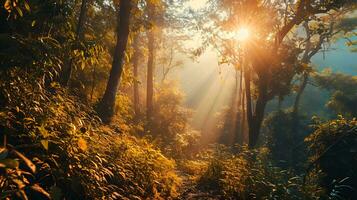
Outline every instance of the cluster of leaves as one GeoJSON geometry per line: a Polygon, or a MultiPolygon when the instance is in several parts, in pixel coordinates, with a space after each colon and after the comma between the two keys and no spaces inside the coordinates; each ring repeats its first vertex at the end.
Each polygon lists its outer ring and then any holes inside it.
{"type": "Polygon", "coordinates": [[[156,91],[154,118],[152,126],[153,135],[160,141],[159,143],[173,156],[177,157],[181,157],[184,155],[189,156],[194,148],[198,146],[199,142],[200,134],[199,132],[193,130],[189,125],[189,120],[192,112],[188,109],[182,106],[183,99],[183,95],[174,82],[170,81],[165,81],[160,88],[156,91]]]}
{"type": "Polygon", "coordinates": [[[175,171],[175,162],[167,158],[147,140],[142,139],[138,139],[132,136],[124,136],[120,139],[116,139],[115,143],[110,145],[112,153],[109,161],[115,169],[113,169],[114,175],[111,182],[118,186],[121,194],[125,194],[121,198],[125,197],[132,199],[137,197],[142,198],[164,199],[170,197],[174,197],[178,195],[177,188],[181,184],[181,180],[177,175],[175,171]]]}
{"type": "MultiPolygon", "coordinates": [[[[41,197],[50,198],[50,194],[43,189],[39,184],[39,181],[45,176],[40,176],[47,173],[42,173],[47,170],[47,166],[42,165],[39,173],[37,170],[36,165],[25,156],[21,153],[14,149],[10,144],[5,147],[0,149],[0,169],[2,176],[0,176],[0,188],[9,188],[6,190],[2,190],[1,197],[2,199],[11,196],[17,196],[23,199],[28,199],[28,193],[33,198],[39,199],[41,197]],[[20,168],[20,162],[22,166],[20,170],[20,168]]],[[[37,164],[41,164],[41,161],[37,159],[33,159],[37,164]]]]}
{"type": "Polygon", "coordinates": [[[21,18],[24,14],[23,13],[24,11],[22,10],[30,11],[30,7],[27,1],[25,0],[5,0],[3,3],[1,0],[1,2],[4,7],[4,8],[8,13],[9,17],[12,17],[16,19],[19,15],[21,18]]]}
{"type": "Polygon", "coordinates": [[[291,171],[283,170],[275,166],[270,162],[268,148],[262,148],[255,150],[248,150],[248,148],[244,146],[231,149],[222,146],[217,148],[211,156],[211,160],[205,171],[201,176],[198,182],[199,187],[221,195],[226,199],[320,199],[323,195],[323,190],[320,188],[309,184],[303,185],[303,177],[295,175],[291,171]]]}
{"type": "MultiPolygon", "coordinates": [[[[236,108],[236,106],[232,105],[233,106],[223,108],[223,111],[220,112],[216,115],[219,120],[217,127],[218,128],[220,133],[221,133],[219,140],[220,143],[227,145],[233,145],[236,143],[243,143],[244,139],[245,139],[243,134],[241,125],[243,121],[242,116],[242,109],[240,108],[236,108]]],[[[236,100],[232,102],[236,103],[236,100]]]]}
{"type": "Polygon", "coordinates": [[[357,194],[356,190],[357,186],[357,178],[356,174],[357,164],[357,152],[356,148],[357,144],[357,121],[354,119],[348,120],[339,115],[338,119],[325,122],[321,122],[316,119],[316,123],[314,126],[315,130],[313,134],[306,138],[306,141],[309,145],[310,155],[310,162],[311,160],[310,168],[321,170],[325,174],[319,184],[323,186],[329,191],[331,198],[342,199],[353,199],[357,198],[357,194]]]}
{"type": "Polygon", "coordinates": [[[305,117],[299,116],[300,123],[298,125],[297,132],[293,132],[292,128],[294,121],[293,114],[292,110],[288,109],[286,110],[282,110],[275,112],[270,113],[264,120],[264,135],[266,135],[266,144],[270,151],[271,157],[277,166],[284,168],[294,167],[296,169],[304,169],[306,154],[306,145],[304,145],[304,139],[310,131],[308,126],[308,122],[305,117]]]}
{"type": "Polygon", "coordinates": [[[84,99],[94,101],[98,99],[103,93],[111,60],[110,52],[114,44],[114,33],[113,29],[115,22],[114,8],[109,4],[102,1],[93,1],[87,3],[88,9],[86,15],[86,22],[91,25],[85,26],[85,33],[82,40],[78,40],[77,27],[80,3],[76,1],[48,0],[44,1],[36,0],[31,1],[25,0],[5,0],[0,2],[4,7],[0,13],[0,25],[2,29],[0,32],[0,63],[3,69],[10,68],[16,66],[29,69],[36,73],[52,70],[52,79],[57,79],[62,82],[70,65],[72,67],[72,71],[69,83],[69,88],[84,99]],[[58,77],[61,72],[62,77],[58,77]]]}
{"type": "Polygon", "coordinates": [[[18,196],[23,199],[49,199],[98,199],[103,198],[107,199],[130,198],[162,198],[176,195],[176,187],[181,183],[175,172],[175,162],[164,157],[161,153],[145,140],[118,134],[112,128],[103,126],[94,111],[80,101],[77,97],[70,95],[55,82],[47,85],[42,76],[38,77],[17,68],[1,72],[1,118],[0,125],[3,132],[7,137],[7,143],[14,145],[10,159],[6,158],[2,149],[2,161],[1,170],[6,170],[0,176],[2,183],[0,189],[5,198],[12,198],[18,196]],[[31,161],[40,170],[27,172],[31,161]],[[34,187],[43,196],[39,198],[32,193],[34,187]],[[15,152],[23,152],[26,157],[21,154],[15,152]],[[18,160],[23,160],[20,164],[18,160]]]}
{"type": "Polygon", "coordinates": [[[338,114],[343,114],[347,117],[357,117],[357,109],[355,103],[357,100],[357,77],[343,74],[339,73],[331,73],[328,69],[322,73],[315,76],[315,80],[319,87],[326,89],[331,92],[331,97],[327,104],[327,106],[338,114]]]}

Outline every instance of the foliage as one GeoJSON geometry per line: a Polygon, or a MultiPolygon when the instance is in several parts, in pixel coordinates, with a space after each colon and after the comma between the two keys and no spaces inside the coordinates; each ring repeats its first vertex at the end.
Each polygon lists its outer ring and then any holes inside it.
{"type": "MultiPolygon", "coordinates": [[[[28,199],[29,196],[32,199],[37,199],[42,198],[49,199],[51,195],[43,189],[39,184],[39,181],[44,178],[45,172],[49,168],[45,165],[40,165],[39,170],[34,163],[22,154],[14,149],[10,144],[8,147],[0,149],[0,169],[2,174],[0,177],[1,198],[5,199],[12,196],[15,197],[15,196],[21,199],[28,199]]],[[[42,164],[43,162],[36,158],[35,157],[36,164],[42,164]]]]}
{"type": "Polygon", "coordinates": [[[306,153],[306,147],[304,144],[304,139],[310,131],[306,120],[304,116],[299,116],[300,123],[298,129],[297,127],[298,132],[292,132],[293,120],[293,114],[290,109],[270,113],[265,119],[264,124],[264,133],[266,136],[266,144],[270,151],[271,157],[277,166],[281,167],[286,169],[290,167],[301,170],[304,169],[306,153]]]}
{"type": "Polygon", "coordinates": [[[189,125],[189,119],[191,115],[191,111],[188,109],[182,106],[183,99],[183,95],[174,82],[166,81],[168,82],[163,82],[161,87],[157,90],[156,94],[155,103],[154,118],[152,126],[153,135],[166,150],[172,155],[178,157],[185,155],[189,156],[192,152],[193,148],[197,147],[200,136],[199,132],[193,130],[189,125]]]}
{"type": "MultiPolygon", "coordinates": [[[[197,188],[190,188],[188,192],[202,189],[219,199],[357,199],[356,124],[357,79],[353,76],[328,73],[317,74],[313,79],[319,87],[328,90],[332,96],[327,106],[337,113],[342,113],[347,117],[325,122],[318,122],[313,126],[315,130],[303,144],[303,138],[309,130],[303,116],[295,115],[287,109],[265,115],[266,103],[277,96],[281,99],[295,89],[294,81],[298,75],[309,75],[312,71],[309,59],[336,36],[351,37],[356,26],[355,17],[347,13],[356,6],[354,0],[306,1],[254,1],[208,0],[204,9],[194,12],[185,6],[192,1],[150,0],[136,1],[19,0],[0,0],[0,128],[3,144],[0,148],[0,185],[1,199],[74,199],[172,199],[181,197],[181,190],[188,186],[186,182],[197,184],[197,188]],[[222,115],[224,123],[218,122],[217,128],[226,134],[221,138],[227,145],[246,140],[242,137],[250,135],[249,146],[254,147],[262,131],[261,148],[250,150],[245,146],[227,147],[223,145],[204,149],[200,141],[204,135],[190,127],[192,111],[184,106],[184,96],[176,82],[169,80],[174,69],[182,64],[180,54],[187,46],[195,46],[197,41],[180,44],[181,40],[191,36],[195,39],[202,35],[203,47],[198,47],[196,54],[200,54],[211,45],[219,51],[219,64],[232,64],[244,78],[246,112],[249,132],[242,131],[234,140],[227,132],[233,131],[241,119],[236,120],[237,112],[234,105],[222,115]],[[104,125],[93,108],[105,91],[110,67],[116,63],[115,43],[117,36],[121,54],[120,77],[116,75],[109,93],[111,110],[115,110],[115,115],[111,125],[104,125]],[[146,117],[138,109],[144,99],[143,80],[162,79],[153,84],[149,81],[147,93],[155,98],[146,117]],[[246,42],[236,38],[237,28],[252,29],[246,42]],[[147,58],[151,69],[157,67],[153,75],[141,67],[147,58]],[[73,68],[69,76],[69,84],[63,84],[67,70],[73,68]],[[134,81],[137,87],[135,102],[131,100],[134,81]],[[310,163],[305,162],[306,155],[304,150],[310,150],[310,163]],[[295,132],[292,127],[301,117],[301,121],[295,132]],[[301,175],[302,169],[309,163],[306,175],[301,175]],[[259,126],[265,117],[265,128],[261,131],[259,126]],[[117,26],[118,16],[125,25],[117,26]],[[303,27],[310,30],[305,34],[300,33],[303,27]],[[134,64],[139,71],[132,72],[134,64]],[[123,1],[128,8],[123,10],[123,1]],[[116,35],[124,30],[126,34],[116,35]]],[[[354,47],[357,42],[347,38],[347,45],[354,47]]]]}
{"type": "Polygon", "coordinates": [[[356,152],[357,130],[356,131],[357,121],[354,119],[348,120],[339,115],[338,119],[325,122],[320,122],[317,118],[314,126],[315,130],[313,134],[306,138],[306,141],[309,145],[310,155],[310,169],[315,168],[320,170],[325,174],[322,178],[320,184],[326,188],[331,194],[329,195],[335,198],[355,199],[357,197],[356,188],[357,178],[356,173],[357,165],[356,152]]]}
{"type": "Polygon", "coordinates": [[[185,173],[189,175],[193,178],[197,180],[207,169],[207,167],[209,163],[208,161],[200,159],[195,159],[197,160],[182,160],[179,162],[178,163],[180,169],[185,173]]]}
{"type": "Polygon", "coordinates": [[[319,188],[309,184],[303,185],[303,177],[295,175],[291,172],[286,170],[281,170],[273,165],[269,160],[269,153],[266,148],[262,148],[255,150],[249,150],[244,146],[242,147],[236,147],[236,149],[228,149],[224,147],[217,148],[206,171],[201,177],[198,183],[201,188],[223,195],[225,199],[320,199],[323,195],[323,191],[319,188]],[[314,196],[319,193],[321,195],[314,196]]]}
{"type": "MultiPolygon", "coordinates": [[[[43,188],[43,193],[48,193],[53,199],[97,199],[104,198],[108,199],[129,198],[164,198],[176,195],[176,187],[181,183],[175,172],[175,162],[164,157],[161,153],[145,140],[118,134],[110,127],[103,126],[94,111],[90,109],[76,97],[71,95],[54,82],[46,87],[39,77],[33,76],[15,68],[1,74],[1,95],[4,99],[1,103],[1,130],[7,135],[9,144],[14,144],[16,149],[20,149],[37,166],[41,175],[33,174],[37,178],[26,183],[26,179],[20,180],[30,187],[38,185],[37,189],[43,188]]],[[[14,184],[6,184],[1,186],[2,193],[7,194],[11,197],[16,194],[7,192],[15,189],[14,184]]],[[[7,178],[11,178],[11,183],[19,177],[6,175],[7,178]]],[[[16,162],[13,170],[23,169],[18,168],[16,162]]],[[[1,173],[1,179],[5,178],[5,174],[1,173]]],[[[23,189],[23,185],[19,185],[19,189],[23,189]]]]}
{"type": "MultiPolygon", "coordinates": [[[[233,105],[229,107],[225,107],[221,112],[217,113],[217,117],[219,121],[217,124],[217,127],[220,134],[219,142],[226,145],[233,145],[237,143],[242,144],[244,140],[244,138],[243,134],[241,130],[243,128],[241,127],[242,121],[242,109],[240,108],[235,108],[237,107],[233,105]]],[[[237,103],[237,101],[233,101],[233,104],[237,103]]]]}
{"type": "Polygon", "coordinates": [[[135,195],[141,198],[145,198],[164,199],[168,197],[174,197],[178,195],[177,188],[180,184],[180,179],[175,172],[175,162],[163,156],[160,152],[160,150],[155,149],[154,146],[147,141],[142,139],[137,139],[131,136],[122,136],[123,138],[117,138],[115,143],[111,144],[112,154],[109,163],[115,163],[111,166],[115,168],[112,182],[119,187],[119,191],[127,195],[126,197],[131,198],[135,197],[135,195]]]}
{"type": "Polygon", "coordinates": [[[357,117],[357,109],[355,103],[357,100],[357,77],[355,76],[347,75],[339,73],[331,73],[328,69],[322,73],[315,76],[315,79],[319,87],[323,88],[331,92],[331,97],[329,101],[326,106],[334,111],[338,114],[343,114],[349,117],[357,117]]]}

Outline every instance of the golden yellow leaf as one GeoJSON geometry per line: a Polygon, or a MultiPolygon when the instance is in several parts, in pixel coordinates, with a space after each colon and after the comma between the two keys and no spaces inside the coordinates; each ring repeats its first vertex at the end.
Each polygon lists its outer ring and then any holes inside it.
{"type": "Polygon", "coordinates": [[[49,145],[48,140],[41,140],[41,143],[45,150],[48,150],[49,146],[48,148],[49,145]]]}
{"type": "Polygon", "coordinates": [[[86,151],[87,149],[87,144],[86,140],[82,139],[84,138],[79,138],[78,141],[78,146],[81,150],[86,151]]]}
{"type": "Polygon", "coordinates": [[[10,0],[6,0],[4,4],[4,8],[8,11],[10,12],[11,10],[11,1],[10,0]]]}

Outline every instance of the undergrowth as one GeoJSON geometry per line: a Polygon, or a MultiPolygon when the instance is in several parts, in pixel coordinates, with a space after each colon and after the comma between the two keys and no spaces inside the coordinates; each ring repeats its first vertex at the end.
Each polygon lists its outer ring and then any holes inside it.
{"type": "Polygon", "coordinates": [[[175,173],[175,162],[167,158],[156,148],[146,140],[131,136],[125,131],[117,132],[118,127],[104,126],[91,108],[80,99],[62,88],[55,82],[47,83],[45,79],[39,76],[35,77],[15,68],[6,72],[1,72],[2,77],[7,76],[7,81],[1,81],[1,102],[0,120],[1,132],[4,144],[0,152],[0,189],[3,199],[93,199],[141,199],[145,198],[166,199],[175,197],[177,193],[176,189],[180,184],[180,179],[175,173]]]}

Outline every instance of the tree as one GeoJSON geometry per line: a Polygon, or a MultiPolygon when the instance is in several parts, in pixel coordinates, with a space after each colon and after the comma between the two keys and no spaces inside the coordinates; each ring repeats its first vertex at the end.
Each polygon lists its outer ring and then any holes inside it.
{"type": "MultiPolygon", "coordinates": [[[[297,2],[293,17],[284,16],[282,19],[285,21],[283,26],[279,29],[275,35],[274,44],[271,52],[270,52],[273,57],[281,55],[280,51],[285,48],[283,44],[286,37],[293,29],[295,25],[300,25],[304,20],[310,16],[320,16],[326,14],[332,10],[337,10],[346,5],[347,5],[348,1],[343,2],[337,1],[326,2],[322,2],[306,0],[302,0],[297,2]]],[[[267,102],[274,96],[279,93],[274,86],[274,81],[268,80],[275,75],[273,75],[274,70],[261,70],[261,63],[255,63],[257,64],[251,63],[254,69],[259,78],[256,84],[258,88],[258,94],[257,99],[255,105],[255,112],[251,114],[247,114],[248,118],[249,132],[250,139],[249,146],[254,147],[257,143],[261,125],[263,120],[265,107],[267,102]]],[[[280,63],[278,67],[279,68],[283,69],[286,61],[286,57],[282,57],[283,59],[279,61],[280,63]]],[[[264,63],[270,67],[274,67],[274,61],[268,61],[264,63]]],[[[287,83],[289,84],[294,76],[290,76],[287,83]]],[[[314,50],[308,55],[310,56],[314,55],[314,50]]],[[[249,79],[249,74],[244,78],[249,79]]],[[[293,62],[291,66],[292,66],[297,62],[293,62]]],[[[247,99],[251,98],[247,95],[247,99]]],[[[248,106],[250,109],[250,102],[248,106]]]]}
{"type": "Polygon", "coordinates": [[[329,121],[323,122],[316,118],[315,117],[314,132],[304,140],[309,145],[310,161],[311,161],[307,171],[314,169],[323,172],[323,174],[320,178],[320,184],[333,196],[337,196],[342,199],[357,199],[357,192],[355,189],[357,186],[357,177],[355,171],[357,164],[355,148],[357,144],[357,123],[356,119],[347,120],[340,115],[337,119],[329,121]]]}
{"type": "Polygon", "coordinates": [[[129,25],[130,14],[132,6],[132,2],[129,0],[121,0],[119,5],[118,12],[117,38],[116,46],[114,51],[113,58],[112,66],[106,88],[105,92],[98,106],[98,111],[104,123],[109,123],[114,114],[115,100],[120,81],[121,76],[123,71],[125,52],[128,40],[129,32],[129,25]]]}
{"type": "Polygon", "coordinates": [[[140,53],[139,44],[139,38],[140,36],[138,34],[134,36],[133,46],[134,50],[133,59],[132,57],[133,63],[133,71],[134,81],[133,90],[134,102],[133,100],[135,116],[137,119],[139,112],[140,114],[139,99],[139,82],[138,69],[140,53]]]}
{"type": "Polygon", "coordinates": [[[356,106],[357,98],[357,76],[353,76],[337,73],[332,73],[327,70],[322,73],[314,75],[314,79],[318,86],[331,92],[331,97],[328,102],[326,106],[333,110],[337,114],[343,114],[347,117],[353,118],[357,116],[357,110],[356,106]]]}
{"type": "Polygon", "coordinates": [[[154,34],[152,29],[148,34],[148,50],[149,56],[148,54],[147,73],[147,106],[147,118],[149,122],[152,120],[153,106],[154,85],[154,66],[155,46],[155,39],[154,34]]]}
{"type": "Polygon", "coordinates": [[[308,83],[309,78],[312,71],[311,66],[311,58],[319,52],[322,48],[326,49],[333,38],[337,37],[341,37],[341,33],[344,32],[345,35],[354,30],[350,27],[354,24],[352,23],[345,23],[345,21],[348,21],[345,14],[352,10],[352,7],[347,7],[339,12],[333,13],[326,17],[313,17],[307,20],[303,23],[303,27],[306,33],[306,38],[304,41],[304,47],[300,63],[304,66],[304,70],[301,76],[301,80],[297,90],[292,112],[292,133],[296,135],[297,129],[299,126],[299,106],[302,95],[308,83]]]}
{"type": "Polygon", "coordinates": [[[266,105],[272,99],[277,96],[281,97],[290,93],[291,83],[295,75],[302,73],[303,67],[301,64],[300,51],[296,34],[298,29],[294,28],[313,17],[320,17],[328,15],[332,12],[340,12],[340,8],[352,2],[353,1],[322,1],[302,0],[294,2],[278,1],[271,2],[263,1],[225,1],[213,1],[213,8],[216,13],[218,8],[227,15],[223,17],[218,14],[210,13],[211,26],[203,23],[204,31],[207,32],[207,26],[211,27],[208,34],[211,41],[215,42],[216,36],[224,36],[236,31],[240,27],[249,27],[252,32],[248,40],[241,42],[239,48],[243,48],[245,62],[242,68],[244,72],[246,100],[246,107],[249,136],[249,145],[251,148],[256,146],[260,133],[262,122],[264,118],[266,105]]]}
{"type": "Polygon", "coordinates": [[[147,88],[146,107],[146,113],[149,129],[151,124],[153,115],[154,103],[154,76],[155,68],[154,70],[155,62],[154,64],[157,44],[157,37],[159,37],[160,29],[164,22],[165,6],[163,1],[155,1],[151,0],[147,2],[147,18],[149,23],[151,24],[151,28],[147,32],[148,50],[147,73],[147,88]]]}
{"type": "MultiPolygon", "coordinates": [[[[74,43],[80,43],[84,38],[84,27],[86,19],[87,10],[88,4],[88,0],[82,0],[81,5],[81,7],[79,15],[77,27],[75,39],[74,43]]],[[[67,86],[71,78],[73,71],[73,61],[74,60],[70,59],[67,66],[65,66],[63,71],[62,73],[61,82],[63,86],[67,86]]]]}

